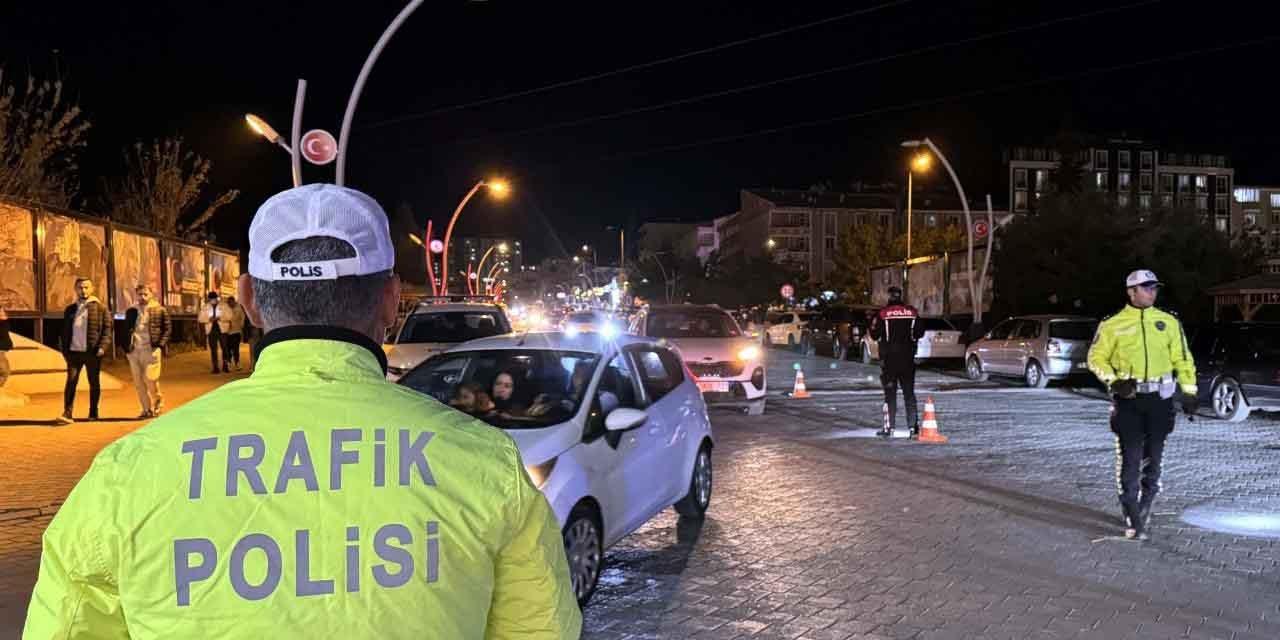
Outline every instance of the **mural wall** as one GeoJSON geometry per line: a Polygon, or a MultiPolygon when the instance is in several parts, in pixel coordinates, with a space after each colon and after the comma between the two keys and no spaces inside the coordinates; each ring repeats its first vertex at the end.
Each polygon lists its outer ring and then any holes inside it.
{"type": "Polygon", "coordinates": [[[181,314],[196,314],[205,293],[205,259],[204,250],[198,247],[165,240],[164,245],[166,289],[164,304],[171,312],[181,314]]]}
{"type": "Polygon", "coordinates": [[[141,283],[150,285],[155,299],[159,300],[162,293],[161,282],[161,265],[159,241],[155,238],[114,229],[112,237],[112,247],[115,283],[115,313],[121,316],[136,303],[135,287],[141,283]]]}
{"type": "Polygon", "coordinates": [[[218,251],[210,250],[209,255],[209,274],[208,278],[209,290],[219,292],[222,297],[232,297],[236,295],[237,280],[240,274],[239,256],[218,251]]]}
{"type": "Polygon", "coordinates": [[[0,307],[10,311],[37,311],[36,265],[33,242],[35,216],[30,210],[0,203],[0,307]]]}
{"type": "Polygon", "coordinates": [[[105,301],[108,293],[106,238],[104,225],[55,214],[44,214],[44,255],[46,299],[46,313],[57,314],[76,299],[74,284],[78,277],[90,278],[95,287],[95,295],[105,301]]]}

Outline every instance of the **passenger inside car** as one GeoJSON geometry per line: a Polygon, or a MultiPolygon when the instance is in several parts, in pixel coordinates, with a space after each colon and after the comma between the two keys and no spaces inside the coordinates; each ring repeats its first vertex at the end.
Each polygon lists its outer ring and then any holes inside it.
{"type": "Polygon", "coordinates": [[[454,395],[449,404],[456,409],[477,417],[489,416],[497,412],[494,403],[488,394],[480,384],[472,382],[458,384],[454,395]]]}

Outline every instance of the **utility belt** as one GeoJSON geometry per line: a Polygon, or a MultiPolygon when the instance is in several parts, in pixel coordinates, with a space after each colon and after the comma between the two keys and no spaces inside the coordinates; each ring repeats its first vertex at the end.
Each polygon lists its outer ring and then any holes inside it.
{"type": "Polygon", "coordinates": [[[1152,381],[1138,381],[1136,384],[1136,392],[1140,394],[1158,394],[1163,399],[1171,398],[1177,390],[1177,385],[1174,377],[1172,373],[1168,373],[1156,380],[1152,381]]]}

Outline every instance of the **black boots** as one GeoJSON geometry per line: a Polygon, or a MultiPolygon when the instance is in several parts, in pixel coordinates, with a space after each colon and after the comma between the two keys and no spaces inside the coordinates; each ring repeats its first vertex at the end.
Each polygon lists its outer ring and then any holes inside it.
{"type": "Polygon", "coordinates": [[[1149,515],[1150,500],[1148,501],[1145,509],[1140,508],[1139,505],[1122,503],[1122,510],[1126,524],[1125,537],[1128,539],[1149,540],[1149,534],[1146,526],[1149,515]]]}

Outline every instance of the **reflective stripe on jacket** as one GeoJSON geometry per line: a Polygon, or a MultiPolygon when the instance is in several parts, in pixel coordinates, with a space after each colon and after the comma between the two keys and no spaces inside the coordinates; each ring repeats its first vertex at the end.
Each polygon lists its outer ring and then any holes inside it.
{"type": "Polygon", "coordinates": [[[384,379],[385,357],[374,341],[348,330],[322,327],[289,327],[265,335],[255,373],[194,400],[103,448],[44,533],[41,564],[23,635],[28,638],[335,638],[566,639],[580,636],[581,616],[572,589],[559,526],[545,499],[528,478],[513,440],[501,431],[384,379]]]}
{"type": "Polygon", "coordinates": [[[1197,391],[1195,366],[1182,325],[1177,317],[1154,307],[1139,309],[1127,304],[1124,309],[1100,323],[1088,354],[1088,367],[1099,380],[1108,385],[1117,380],[1130,379],[1140,382],[1154,382],[1169,374],[1175,375],[1183,393],[1194,395],[1197,391]]]}

